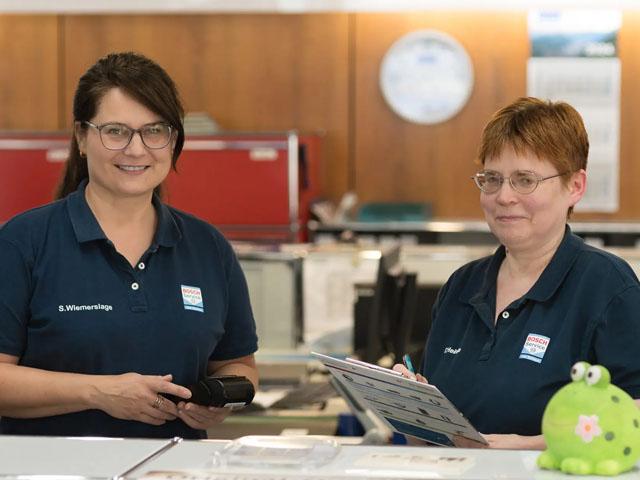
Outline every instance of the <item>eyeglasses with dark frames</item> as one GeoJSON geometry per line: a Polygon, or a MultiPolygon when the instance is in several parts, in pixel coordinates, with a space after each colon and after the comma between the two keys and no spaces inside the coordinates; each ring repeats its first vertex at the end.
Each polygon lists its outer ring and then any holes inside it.
{"type": "Polygon", "coordinates": [[[147,124],[138,129],[134,129],[124,124],[118,123],[107,123],[100,125],[93,124],[92,122],[84,121],[83,123],[94,128],[98,131],[101,141],[104,147],[109,150],[124,150],[130,143],[134,134],[138,133],[144,145],[150,149],[161,149],[167,146],[170,142],[172,137],[173,127],[165,122],[159,122],[147,124]]]}
{"type": "Polygon", "coordinates": [[[490,170],[485,170],[477,173],[471,178],[482,192],[489,194],[496,193],[502,186],[506,179],[516,192],[523,194],[530,194],[534,192],[540,183],[547,180],[565,175],[570,172],[564,172],[549,176],[544,177],[532,171],[526,170],[518,170],[514,172],[508,177],[504,177],[501,173],[490,170]]]}

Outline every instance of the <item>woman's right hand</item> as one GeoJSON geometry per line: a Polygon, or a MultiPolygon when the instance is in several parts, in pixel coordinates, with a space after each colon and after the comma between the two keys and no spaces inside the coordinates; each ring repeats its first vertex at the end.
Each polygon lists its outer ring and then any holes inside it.
{"type": "Polygon", "coordinates": [[[154,425],[162,425],[168,420],[173,420],[177,418],[178,412],[176,404],[161,395],[166,394],[186,399],[191,398],[191,392],[185,387],[172,383],[172,375],[156,376],[142,375],[135,373],[128,373],[120,375],[97,377],[90,402],[93,408],[97,408],[116,418],[128,420],[135,420],[154,425]]]}
{"type": "Polygon", "coordinates": [[[396,371],[401,373],[403,377],[415,380],[421,383],[428,383],[427,379],[419,373],[415,374],[411,372],[402,364],[395,364],[392,368],[392,370],[396,371]]]}

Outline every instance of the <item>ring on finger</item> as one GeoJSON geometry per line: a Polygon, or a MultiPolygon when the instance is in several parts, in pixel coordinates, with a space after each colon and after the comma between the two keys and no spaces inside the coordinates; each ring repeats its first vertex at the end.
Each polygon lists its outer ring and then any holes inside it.
{"type": "Polygon", "coordinates": [[[160,408],[164,401],[164,397],[163,397],[159,394],[157,394],[156,398],[152,405],[153,408],[158,409],[160,408]]]}

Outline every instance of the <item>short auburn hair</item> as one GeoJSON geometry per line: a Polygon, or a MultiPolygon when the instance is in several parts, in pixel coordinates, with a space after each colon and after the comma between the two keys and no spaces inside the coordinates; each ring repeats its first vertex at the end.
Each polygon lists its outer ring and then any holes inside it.
{"type": "MultiPolygon", "coordinates": [[[[565,102],[544,101],[533,97],[522,97],[496,112],[484,128],[478,153],[478,162],[484,166],[486,160],[500,155],[505,147],[510,146],[519,154],[526,152],[532,153],[541,160],[546,160],[553,164],[559,173],[563,172],[572,173],[586,168],[589,149],[588,136],[582,118],[575,108],[565,102]]],[[[568,182],[568,174],[562,177],[562,182],[568,182]]]]}

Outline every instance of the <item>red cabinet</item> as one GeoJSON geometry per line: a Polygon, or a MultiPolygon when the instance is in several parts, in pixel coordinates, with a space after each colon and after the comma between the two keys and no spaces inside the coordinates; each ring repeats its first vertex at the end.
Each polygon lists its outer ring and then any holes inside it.
{"type": "Polygon", "coordinates": [[[211,222],[221,229],[229,238],[238,239],[298,241],[306,239],[304,228],[309,218],[309,204],[319,193],[319,173],[320,137],[312,135],[298,135],[294,132],[270,134],[223,135],[188,138],[176,171],[170,174],[166,186],[166,201],[176,207],[192,213],[211,222]]]}
{"type": "MultiPolygon", "coordinates": [[[[319,177],[320,137],[316,135],[299,135],[295,132],[278,133],[226,134],[187,137],[176,171],[169,174],[164,190],[166,202],[206,220],[220,228],[229,239],[267,241],[301,241],[306,239],[305,227],[309,217],[309,204],[319,193],[319,177]]],[[[0,223],[17,213],[50,202],[67,155],[68,135],[43,136],[2,134],[0,141],[0,223]]]]}
{"type": "Polygon", "coordinates": [[[4,222],[16,214],[31,208],[51,202],[68,154],[69,138],[65,135],[38,136],[23,134],[1,134],[0,139],[0,223],[4,222]]]}

